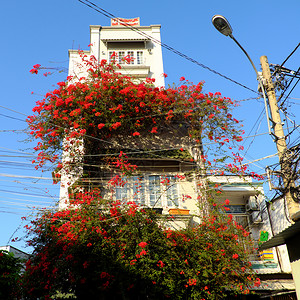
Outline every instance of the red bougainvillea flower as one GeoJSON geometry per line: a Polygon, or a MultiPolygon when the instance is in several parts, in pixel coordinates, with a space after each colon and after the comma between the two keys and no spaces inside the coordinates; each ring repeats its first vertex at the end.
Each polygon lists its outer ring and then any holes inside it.
{"type": "Polygon", "coordinates": [[[148,252],[143,249],[140,253],[140,256],[146,255],[147,253],[148,252]]]}
{"type": "Polygon", "coordinates": [[[187,282],[189,286],[191,286],[196,285],[197,281],[196,279],[189,279],[189,281],[187,282]]]}
{"type": "Polygon", "coordinates": [[[163,268],[165,264],[160,260],[159,260],[157,264],[157,266],[163,268]]]}
{"type": "MultiPolygon", "coordinates": [[[[215,215],[204,216],[202,223],[190,230],[174,230],[163,228],[157,223],[157,218],[153,214],[134,207],[136,213],[132,214],[134,202],[109,201],[100,197],[100,190],[95,190],[87,192],[79,192],[71,197],[83,201],[79,205],[69,209],[50,212],[45,212],[42,218],[32,221],[33,229],[29,230],[37,235],[32,242],[44,246],[36,248],[36,254],[26,263],[26,274],[24,282],[25,291],[40,291],[54,294],[59,286],[73,287],[75,280],[82,284],[95,281],[94,286],[95,290],[100,287],[106,300],[114,291],[116,284],[121,284],[125,287],[135,285],[131,288],[136,292],[136,283],[139,289],[149,288],[149,283],[156,284],[157,288],[171,299],[222,299],[226,292],[226,287],[234,285],[235,293],[249,293],[248,286],[259,285],[259,281],[250,269],[250,264],[247,260],[244,246],[241,242],[243,229],[228,218],[220,219],[215,215]],[[215,268],[206,263],[208,256],[198,254],[205,251],[220,267],[220,272],[216,272],[215,268]],[[45,234],[52,237],[45,246],[45,234]],[[120,265],[127,273],[118,272],[120,265]],[[203,272],[207,274],[207,280],[203,282],[203,272]],[[139,275],[136,281],[132,272],[139,275]],[[99,205],[104,208],[99,211],[99,205]],[[221,238],[223,243],[217,243],[221,238]],[[65,259],[67,263],[60,263],[65,259]],[[225,281],[226,285],[219,285],[225,281]],[[156,251],[151,251],[152,246],[156,251]]],[[[122,151],[120,159],[126,156],[122,151]]],[[[156,299],[161,298],[159,293],[156,299]]]]}
{"type": "Polygon", "coordinates": [[[148,244],[147,242],[141,242],[138,244],[141,248],[145,248],[148,244]]]}
{"type": "Polygon", "coordinates": [[[261,282],[259,278],[256,278],[256,279],[254,283],[255,288],[256,287],[260,286],[261,282]]]}
{"type": "Polygon", "coordinates": [[[135,264],[137,261],[138,260],[134,259],[130,261],[130,265],[135,265],[135,264]]]}
{"type": "Polygon", "coordinates": [[[38,74],[38,70],[36,69],[32,69],[31,68],[30,73],[34,74],[38,74]]]}
{"type": "MultiPolygon", "coordinates": [[[[45,95],[43,99],[38,101],[33,111],[34,115],[27,117],[31,135],[39,141],[35,149],[38,153],[38,157],[35,161],[37,168],[42,167],[48,161],[56,162],[53,153],[60,155],[61,150],[68,152],[71,157],[79,156],[76,152],[77,147],[69,147],[62,141],[70,141],[77,138],[82,138],[84,143],[91,149],[99,150],[96,144],[97,139],[109,141],[121,136],[146,137],[151,134],[158,134],[177,124],[185,124],[183,133],[196,143],[200,143],[199,135],[203,140],[208,139],[215,142],[215,148],[226,148],[241,140],[242,131],[230,112],[236,103],[229,98],[223,98],[220,93],[202,93],[203,81],[197,84],[187,83],[185,78],[181,76],[180,81],[186,83],[178,87],[158,88],[153,85],[153,79],[148,79],[144,82],[138,82],[129,77],[116,72],[112,64],[104,60],[98,62],[95,57],[86,55],[83,51],[79,51],[83,68],[87,67],[87,76],[77,79],[68,76],[67,81],[59,82],[57,87],[45,95]],[[65,131],[65,128],[71,128],[76,130],[65,131]],[[95,143],[90,139],[95,139],[95,143]]],[[[39,70],[46,69],[38,64],[33,66],[31,73],[36,74],[39,70]]],[[[75,163],[71,163],[66,171],[70,172],[75,163]]],[[[208,168],[213,169],[213,165],[208,168]]],[[[235,167],[232,171],[237,171],[235,167]]]]}
{"type": "Polygon", "coordinates": [[[116,129],[121,126],[121,123],[120,122],[116,122],[110,126],[112,127],[110,128],[116,129]]]}
{"type": "Polygon", "coordinates": [[[37,64],[32,67],[34,68],[30,70],[30,73],[34,74],[38,74],[38,70],[40,69],[41,65],[39,64],[37,64]]]}
{"type": "Polygon", "coordinates": [[[157,127],[153,127],[151,131],[151,133],[157,133],[157,127]]]}

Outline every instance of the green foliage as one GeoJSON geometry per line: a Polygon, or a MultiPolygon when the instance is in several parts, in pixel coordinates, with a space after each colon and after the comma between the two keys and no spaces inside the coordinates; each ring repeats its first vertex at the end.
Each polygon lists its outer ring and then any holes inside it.
{"type": "MultiPolygon", "coordinates": [[[[164,134],[178,135],[186,141],[174,148],[155,153],[170,159],[193,160],[187,150],[194,146],[201,152],[196,163],[213,174],[225,174],[217,165],[227,159],[219,149],[226,144],[229,149],[242,139],[242,130],[230,112],[235,103],[228,98],[221,97],[220,93],[202,94],[203,81],[195,85],[184,81],[180,87],[166,89],[154,87],[151,79],[138,83],[133,79],[116,72],[115,67],[103,61],[98,63],[93,56],[89,58],[81,51],[84,66],[88,69],[88,77],[78,79],[68,78],[66,82],[60,82],[57,89],[46,94],[33,110],[35,115],[27,117],[32,137],[39,140],[34,150],[38,151],[37,167],[41,167],[48,161],[57,162],[62,150],[68,158],[64,163],[58,163],[55,176],[59,178],[63,174],[78,174],[76,168],[82,163],[84,176],[69,186],[69,209],[52,212],[46,212],[32,222],[30,245],[35,249],[27,265],[23,280],[24,293],[28,299],[41,299],[72,297],[79,299],[221,299],[230,294],[247,293],[254,279],[248,261],[246,241],[248,233],[228,216],[219,212],[220,208],[214,205],[209,216],[202,216],[201,224],[193,228],[170,230],[173,220],[170,216],[164,217],[139,207],[133,202],[123,203],[100,198],[104,193],[101,184],[95,189],[87,182],[94,177],[103,177],[104,167],[117,174],[107,182],[110,186],[121,186],[125,184],[119,174],[128,176],[138,170],[138,166],[130,163],[138,158],[155,159],[155,154],[127,155],[123,152],[133,144],[139,150],[139,142],[147,149],[149,140],[163,141],[164,134]],[[202,151],[203,141],[209,142],[219,158],[210,163],[202,151]],[[128,141],[128,145],[121,143],[122,139],[128,141]]],[[[238,154],[234,154],[233,163],[227,166],[228,172],[244,174],[246,167],[239,167],[241,159],[238,154]]],[[[206,186],[197,182],[197,189],[202,189],[206,186]]],[[[37,73],[38,66],[31,73],[37,73]]]]}
{"type": "Polygon", "coordinates": [[[13,254],[3,250],[0,250],[0,299],[4,299],[7,300],[11,299],[15,299],[15,298],[19,291],[19,284],[18,282],[20,278],[20,273],[22,266],[21,260],[13,256],[13,254]]]}
{"type": "Polygon", "coordinates": [[[100,199],[97,193],[85,193],[80,195],[85,202],[79,207],[51,213],[46,213],[33,222],[33,237],[30,244],[36,249],[28,262],[23,282],[24,288],[29,299],[40,297],[52,296],[58,293],[75,295],[79,299],[221,299],[225,294],[246,293],[254,278],[251,272],[243,239],[248,233],[228,217],[217,213],[205,218],[199,226],[175,231],[166,228],[174,221],[170,217],[165,218],[150,211],[145,211],[133,203],[108,202],[100,199]]]}

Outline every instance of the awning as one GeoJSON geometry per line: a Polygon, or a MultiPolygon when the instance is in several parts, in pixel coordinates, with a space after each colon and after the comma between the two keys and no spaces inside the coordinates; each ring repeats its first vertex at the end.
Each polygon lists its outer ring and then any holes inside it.
{"type": "Polygon", "coordinates": [[[295,235],[300,233],[300,221],[295,222],[297,223],[292,224],[292,225],[276,235],[272,237],[272,238],[261,245],[258,250],[263,250],[281,245],[286,244],[286,241],[295,236],[295,235]]]}
{"type": "Polygon", "coordinates": [[[129,38],[123,37],[125,38],[111,37],[113,38],[101,39],[104,43],[113,42],[145,42],[150,40],[150,39],[145,37],[137,38],[131,37],[133,38],[129,38]]]}
{"type": "Polygon", "coordinates": [[[293,279],[272,279],[268,280],[262,280],[260,286],[256,287],[252,287],[251,290],[260,291],[272,291],[273,293],[278,292],[276,293],[285,292],[290,292],[295,291],[295,285],[293,279]]]}

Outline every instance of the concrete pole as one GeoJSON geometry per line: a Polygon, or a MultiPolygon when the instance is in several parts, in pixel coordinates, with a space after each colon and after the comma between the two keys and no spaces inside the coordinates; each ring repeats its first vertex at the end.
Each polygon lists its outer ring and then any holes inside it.
{"type": "Polygon", "coordinates": [[[271,120],[273,124],[273,133],[278,152],[278,154],[281,166],[281,170],[283,174],[283,180],[284,186],[287,191],[285,195],[286,200],[290,218],[294,221],[297,221],[300,217],[300,208],[299,204],[295,202],[291,195],[290,188],[294,183],[289,182],[286,175],[290,175],[291,171],[288,164],[286,163],[287,157],[285,154],[287,147],[285,136],[283,129],[277,101],[274,86],[272,80],[269,66],[268,61],[266,56],[262,56],[260,59],[262,70],[262,74],[265,81],[264,83],[268,97],[269,106],[271,114],[271,120]]]}

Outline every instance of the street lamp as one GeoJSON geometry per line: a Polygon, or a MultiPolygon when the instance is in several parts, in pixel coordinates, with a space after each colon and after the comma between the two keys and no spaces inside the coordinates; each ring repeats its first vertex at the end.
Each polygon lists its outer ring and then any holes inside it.
{"type": "Polygon", "coordinates": [[[244,53],[247,57],[251,64],[256,74],[257,78],[257,80],[261,89],[263,95],[266,114],[268,127],[269,134],[271,134],[271,131],[269,121],[269,115],[267,105],[266,95],[263,83],[262,84],[261,78],[253,62],[250,57],[246,51],[234,37],[232,33],[233,31],[231,26],[227,19],[224,16],[220,15],[214,15],[212,19],[212,22],[214,26],[218,31],[224,35],[229,37],[234,40],[234,41],[244,53]]]}
{"type": "Polygon", "coordinates": [[[230,24],[225,17],[224,17],[220,15],[215,15],[214,17],[213,15],[212,22],[213,24],[218,31],[226,36],[228,36],[232,37],[232,28],[230,24]]]}

